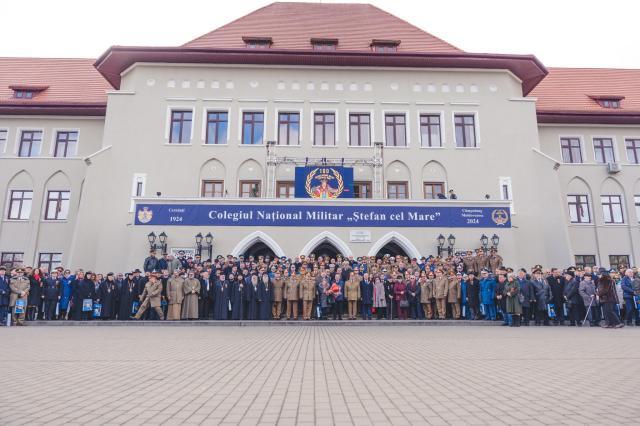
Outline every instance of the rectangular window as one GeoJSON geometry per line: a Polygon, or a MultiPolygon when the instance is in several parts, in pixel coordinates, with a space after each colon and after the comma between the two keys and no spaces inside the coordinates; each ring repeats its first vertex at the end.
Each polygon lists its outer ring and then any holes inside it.
{"type": "Polygon", "coordinates": [[[206,144],[227,144],[228,119],[228,113],[224,111],[207,111],[206,144]]]}
{"type": "Polygon", "coordinates": [[[610,268],[613,269],[619,269],[621,266],[628,267],[630,264],[628,255],[609,255],[609,260],[610,268]]]}
{"type": "Polygon", "coordinates": [[[337,46],[337,43],[332,41],[315,41],[317,42],[313,42],[312,47],[313,45],[313,50],[319,51],[326,50],[336,50],[337,46]]]}
{"type": "Polygon", "coordinates": [[[220,180],[203,180],[201,190],[201,196],[209,198],[218,198],[224,196],[224,181],[220,180]]]}
{"type": "Polygon", "coordinates": [[[441,147],[442,145],[441,138],[440,115],[432,114],[420,114],[420,123],[421,145],[423,147],[441,147]]]}
{"type": "Polygon", "coordinates": [[[613,145],[613,140],[609,138],[594,138],[593,141],[596,162],[604,164],[611,163],[615,163],[615,157],[613,145]]]}
{"type": "Polygon", "coordinates": [[[372,198],[372,183],[367,181],[353,181],[354,198],[367,199],[372,198]]]}
{"type": "Polygon", "coordinates": [[[276,198],[295,198],[295,181],[278,181],[276,185],[276,198]]]}
{"type": "Polygon", "coordinates": [[[564,163],[581,163],[584,161],[582,159],[581,142],[579,138],[561,138],[561,143],[562,159],[564,163]]]}
{"type": "Polygon", "coordinates": [[[575,264],[576,268],[580,268],[582,269],[586,267],[592,267],[596,266],[596,259],[595,255],[575,255],[575,264]]]}
{"type": "Polygon", "coordinates": [[[22,131],[21,136],[18,157],[35,157],[40,155],[41,146],[42,142],[42,131],[22,131]]]}
{"type": "Polygon", "coordinates": [[[46,268],[46,270],[50,272],[54,269],[62,265],[62,253],[39,253],[38,266],[40,268],[46,268]]]}
{"type": "Polygon", "coordinates": [[[7,219],[16,220],[25,220],[29,219],[31,210],[33,195],[33,191],[23,190],[12,190],[10,194],[10,201],[7,219]]]}
{"type": "Polygon", "coordinates": [[[176,144],[188,144],[190,143],[192,127],[192,112],[187,110],[175,110],[171,112],[171,126],[169,143],[176,144]]]}
{"type": "Polygon", "coordinates": [[[6,150],[6,149],[8,130],[4,129],[0,129],[0,155],[4,154],[6,150]]]}
{"type": "Polygon", "coordinates": [[[385,114],[385,126],[386,146],[406,146],[406,116],[403,114],[385,114]]]}
{"type": "Polygon", "coordinates": [[[19,99],[32,99],[34,96],[34,91],[28,90],[14,90],[14,92],[13,97],[19,99]]]}
{"type": "Polygon", "coordinates": [[[351,113],[349,116],[349,142],[350,146],[371,146],[370,114],[365,113],[351,113]]]}
{"type": "Polygon", "coordinates": [[[408,199],[408,182],[387,182],[387,199],[408,199]]]}
{"type": "Polygon", "coordinates": [[[601,202],[603,210],[604,223],[612,224],[615,223],[624,223],[624,219],[622,207],[621,196],[619,195],[601,195],[601,202]]]}
{"type": "Polygon", "coordinates": [[[590,213],[588,197],[587,195],[576,195],[572,194],[567,196],[570,219],[570,223],[590,223],[590,213]]]}
{"type": "Polygon", "coordinates": [[[22,266],[24,253],[20,252],[2,252],[0,259],[0,266],[4,266],[9,269],[22,266]]]}
{"type": "MultiPolygon", "coordinates": [[[[636,164],[640,164],[640,139],[627,139],[625,142],[626,146],[627,158],[629,163],[636,164]]],[[[1,132],[0,134],[0,140],[1,138],[1,132]]],[[[2,152],[1,149],[0,147],[0,152],[2,152]]],[[[0,143],[1,146],[1,140],[0,143]]]]}
{"type": "Polygon", "coordinates": [[[136,183],[135,196],[137,197],[141,197],[143,194],[143,182],[141,181],[137,181],[136,183]]]}
{"type": "Polygon", "coordinates": [[[261,191],[261,181],[251,181],[247,180],[245,181],[240,181],[240,192],[239,196],[243,198],[256,198],[260,197],[261,191]]]}
{"type": "Polygon", "coordinates": [[[636,214],[636,218],[639,223],[640,221],[640,195],[635,195],[634,197],[634,201],[636,214]]]}
{"type": "Polygon", "coordinates": [[[258,145],[263,144],[264,128],[264,112],[243,112],[243,119],[242,142],[243,145],[258,145]]]}
{"type": "Polygon", "coordinates": [[[457,114],[454,116],[456,147],[476,147],[476,140],[475,117],[474,115],[463,115],[457,114]]]}
{"type": "Polygon", "coordinates": [[[59,131],[56,135],[56,139],[54,153],[54,157],[74,157],[77,152],[77,148],[78,132],[72,131],[59,131]]]}
{"type": "Polygon", "coordinates": [[[373,44],[372,47],[371,45],[372,49],[375,53],[393,53],[397,52],[397,45],[393,44],[373,44]]]}
{"type": "Polygon", "coordinates": [[[319,146],[335,146],[335,113],[314,113],[314,145],[319,146]]]}
{"type": "Polygon", "coordinates": [[[445,198],[444,191],[444,182],[423,182],[424,194],[424,199],[432,199],[445,198]]]}
{"type": "Polygon", "coordinates": [[[70,191],[48,191],[47,196],[47,200],[45,214],[45,220],[66,220],[68,217],[70,198],[70,191]]]}
{"type": "Polygon", "coordinates": [[[299,113],[280,112],[278,116],[278,145],[299,145],[300,121],[300,117],[299,113]]]}

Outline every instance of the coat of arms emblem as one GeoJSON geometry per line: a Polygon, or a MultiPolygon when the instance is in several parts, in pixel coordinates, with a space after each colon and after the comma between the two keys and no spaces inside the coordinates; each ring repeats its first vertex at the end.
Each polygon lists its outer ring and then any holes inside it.
{"type": "Polygon", "coordinates": [[[144,206],[146,207],[144,207],[138,211],[137,216],[139,222],[143,224],[149,223],[152,220],[153,216],[153,211],[149,209],[149,207],[144,206]]]}
{"type": "Polygon", "coordinates": [[[320,199],[334,199],[339,197],[344,190],[344,181],[342,176],[335,168],[315,168],[308,173],[305,182],[305,189],[307,193],[311,198],[320,199]]]}
{"type": "Polygon", "coordinates": [[[495,224],[499,226],[504,225],[509,221],[509,216],[508,212],[504,209],[497,209],[492,211],[491,216],[492,220],[495,224]]]}

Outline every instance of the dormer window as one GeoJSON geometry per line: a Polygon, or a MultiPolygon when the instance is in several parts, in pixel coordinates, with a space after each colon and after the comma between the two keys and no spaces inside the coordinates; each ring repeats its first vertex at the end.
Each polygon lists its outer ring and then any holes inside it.
{"type": "Polygon", "coordinates": [[[313,47],[313,50],[337,50],[338,39],[316,38],[312,38],[311,43],[313,47]]]}
{"type": "Polygon", "coordinates": [[[400,43],[400,40],[383,40],[373,39],[370,45],[372,49],[375,53],[393,53],[397,52],[397,48],[400,43]]]}
{"type": "Polygon", "coordinates": [[[617,109],[621,108],[621,101],[625,98],[622,96],[589,96],[603,108],[613,109],[617,109]]]}
{"type": "Polygon", "coordinates": [[[49,86],[37,86],[17,85],[13,85],[8,87],[13,91],[13,98],[18,99],[32,99],[41,92],[47,89],[49,86]]]}
{"type": "Polygon", "coordinates": [[[273,41],[271,37],[242,37],[243,42],[244,40],[246,48],[257,49],[267,49],[271,47],[273,41]]]}

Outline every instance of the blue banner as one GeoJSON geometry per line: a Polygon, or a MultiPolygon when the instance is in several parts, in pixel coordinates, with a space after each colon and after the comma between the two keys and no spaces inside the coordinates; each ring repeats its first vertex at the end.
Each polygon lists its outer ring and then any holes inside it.
{"type": "Polygon", "coordinates": [[[331,199],[340,198],[353,198],[353,169],[346,167],[312,166],[308,167],[295,167],[295,198],[331,199]]]}
{"type": "Polygon", "coordinates": [[[508,207],[410,206],[379,206],[366,204],[345,206],[328,205],[237,205],[213,204],[136,204],[135,225],[218,226],[273,226],[296,227],[416,227],[511,228],[510,213],[508,207]]]}

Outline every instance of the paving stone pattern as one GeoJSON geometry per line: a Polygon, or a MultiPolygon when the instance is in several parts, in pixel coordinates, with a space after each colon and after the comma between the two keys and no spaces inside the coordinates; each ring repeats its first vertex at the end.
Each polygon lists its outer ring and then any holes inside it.
{"type": "Polygon", "coordinates": [[[0,329],[0,343],[4,360],[0,369],[0,425],[39,424],[232,424],[401,425],[490,424],[529,425],[638,424],[637,394],[640,389],[640,329],[606,330],[592,328],[410,327],[16,327],[0,329]]]}

